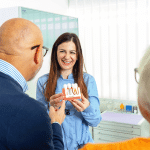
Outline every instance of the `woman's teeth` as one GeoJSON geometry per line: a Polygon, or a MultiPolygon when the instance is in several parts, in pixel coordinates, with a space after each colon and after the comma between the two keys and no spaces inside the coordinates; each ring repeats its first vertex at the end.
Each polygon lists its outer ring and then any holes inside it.
{"type": "Polygon", "coordinates": [[[63,61],[64,63],[68,63],[69,65],[70,62],[63,61]]]}

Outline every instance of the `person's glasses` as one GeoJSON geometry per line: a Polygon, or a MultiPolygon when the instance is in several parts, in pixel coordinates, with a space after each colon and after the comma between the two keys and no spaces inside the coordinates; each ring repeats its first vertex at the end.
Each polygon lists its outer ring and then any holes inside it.
{"type": "Polygon", "coordinates": [[[43,51],[43,57],[46,55],[49,49],[46,47],[44,46],[42,47],[43,51]]]}
{"type": "Polygon", "coordinates": [[[138,84],[139,82],[139,77],[138,68],[136,68],[134,69],[135,75],[135,80],[138,84]]]}
{"type": "MultiPolygon", "coordinates": [[[[43,52],[43,57],[46,55],[49,49],[47,47],[43,46],[42,48],[43,52]]],[[[41,45],[37,45],[35,46],[34,46],[30,49],[32,50],[40,46],[41,45]]]]}

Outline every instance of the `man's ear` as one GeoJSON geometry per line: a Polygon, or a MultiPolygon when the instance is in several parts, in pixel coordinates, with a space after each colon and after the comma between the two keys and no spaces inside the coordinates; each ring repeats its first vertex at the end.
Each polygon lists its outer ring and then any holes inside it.
{"type": "Polygon", "coordinates": [[[34,60],[37,65],[38,63],[39,65],[41,56],[40,51],[40,47],[37,47],[36,50],[34,57],[34,60]]]}

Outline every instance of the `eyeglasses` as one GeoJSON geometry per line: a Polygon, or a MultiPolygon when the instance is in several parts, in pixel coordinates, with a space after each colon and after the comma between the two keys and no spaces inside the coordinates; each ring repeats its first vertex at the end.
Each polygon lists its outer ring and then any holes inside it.
{"type": "Polygon", "coordinates": [[[135,75],[135,80],[138,84],[139,82],[139,77],[138,68],[136,68],[134,69],[135,75]]]}
{"type": "MultiPolygon", "coordinates": [[[[42,47],[43,53],[43,57],[46,55],[48,50],[50,50],[46,47],[44,46],[42,47]]],[[[32,50],[40,46],[41,45],[37,45],[35,46],[34,46],[30,49],[32,50]]]]}
{"type": "Polygon", "coordinates": [[[42,47],[43,51],[43,57],[46,55],[49,49],[46,47],[44,46],[42,47]]]}

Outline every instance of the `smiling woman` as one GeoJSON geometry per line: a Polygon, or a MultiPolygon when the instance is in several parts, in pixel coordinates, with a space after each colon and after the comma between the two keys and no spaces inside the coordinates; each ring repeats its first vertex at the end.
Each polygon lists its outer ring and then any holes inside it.
{"type": "Polygon", "coordinates": [[[67,79],[70,74],[73,73],[73,76],[76,83],[78,84],[81,89],[81,91],[86,98],[88,98],[87,87],[85,84],[83,77],[83,59],[82,50],[79,39],[78,38],[76,34],[70,33],[65,33],[61,35],[60,35],[56,41],[55,42],[52,49],[51,59],[50,72],[45,91],[45,96],[48,102],[50,97],[55,94],[56,87],[57,83],[57,79],[61,76],[60,75],[64,78],[62,79],[67,79]]]}
{"type": "Polygon", "coordinates": [[[101,116],[99,108],[99,101],[97,88],[95,80],[92,76],[88,74],[83,72],[83,59],[82,50],[79,39],[76,34],[70,33],[64,33],[56,40],[53,46],[52,51],[51,58],[50,73],[40,77],[37,83],[37,100],[42,102],[46,107],[49,113],[49,105],[54,107],[56,111],[61,107],[64,96],[62,92],[63,86],[65,84],[72,84],[76,83],[79,87],[81,92],[81,99],[72,99],[68,101],[66,99],[66,108],[65,106],[66,117],[64,121],[61,126],[63,135],[64,146],[64,150],[75,150],[82,147],[85,144],[89,142],[93,142],[93,140],[89,130],[89,126],[97,126],[101,120],[101,116]]]}
{"type": "Polygon", "coordinates": [[[67,75],[68,74],[72,73],[73,67],[75,65],[77,58],[76,51],[76,47],[74,43],[75,42],[70,41],[69,42],[65,42],[61,44],[58,46],[57,55],[57,59],[59,64],[61,68],[61,73],[64,78],[67,79],[66,71],[67,71],[67,75]]]}

